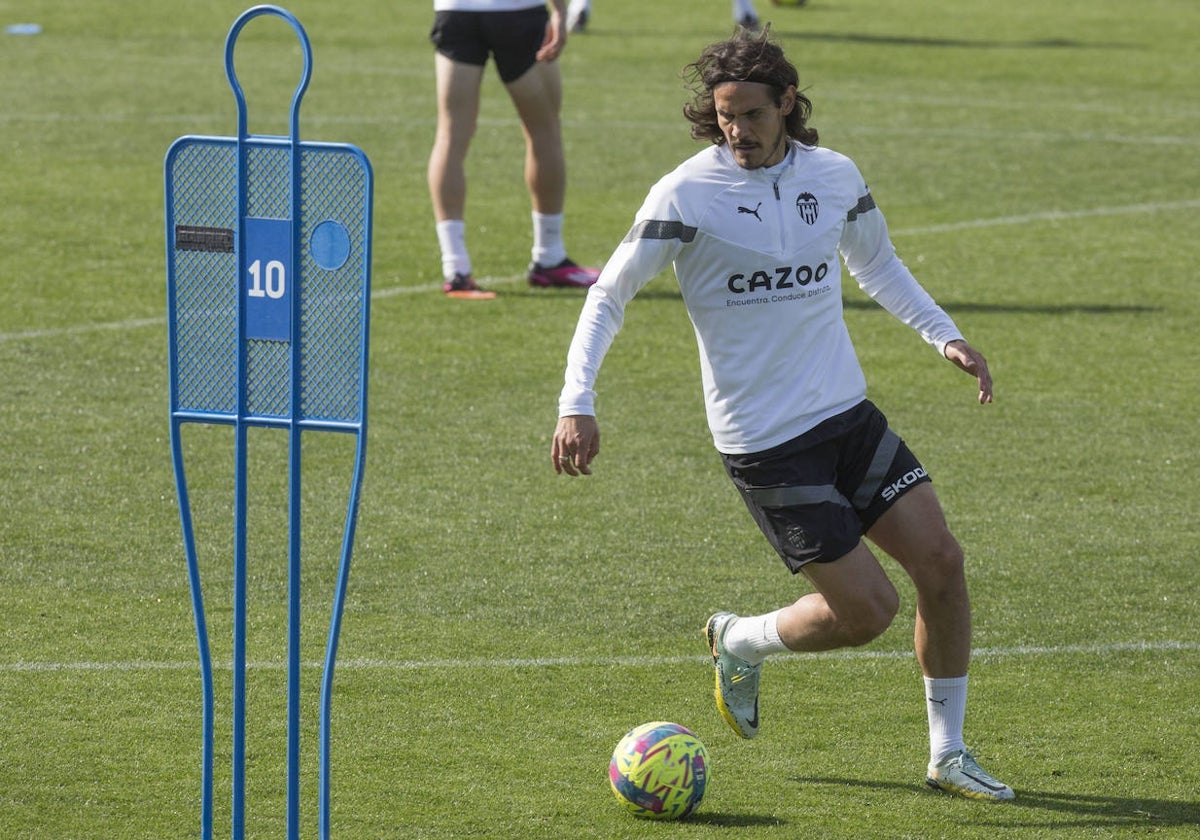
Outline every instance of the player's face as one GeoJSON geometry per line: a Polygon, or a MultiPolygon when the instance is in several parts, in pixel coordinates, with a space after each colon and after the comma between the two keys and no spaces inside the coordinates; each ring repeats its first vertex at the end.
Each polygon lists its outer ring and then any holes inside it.
{"type": "Polygon", "coordinates": [[[783,160],[788,148],[785,118],[795,106],[796,94],[794,86],[789,86],[777,105],[771,87],[761,82],[723,82],[713,88],[713,97],[719,126],[737,163],[744,168],[751,169],[773,166],[783,160]]]}

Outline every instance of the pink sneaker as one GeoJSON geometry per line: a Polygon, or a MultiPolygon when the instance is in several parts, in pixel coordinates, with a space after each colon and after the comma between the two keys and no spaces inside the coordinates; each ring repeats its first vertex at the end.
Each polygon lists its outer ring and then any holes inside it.
{"type": "Polygon", "coordinates": [[[544,267],[536,263],[530,264],[528,279],[530,285],[540,287],[581,288],[588,288],[596,282],[600,274],[599,270],[579,266],[569,259],[565,259],[554,267],[544,267]]]}

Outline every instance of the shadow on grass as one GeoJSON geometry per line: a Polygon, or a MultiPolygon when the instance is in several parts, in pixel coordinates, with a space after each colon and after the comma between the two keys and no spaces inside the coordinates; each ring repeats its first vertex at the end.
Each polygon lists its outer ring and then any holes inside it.
{"type": "MultiPolygon", "coordinates": [[[[876,46],[959,48],[983,50],[998,49],[1052,50],[1073,49],[1137,49],[1142,47],[1135,43],[1107,42],[1090,42],[1067,37],[1051,37],[1032,39],[1004,40],[981,38],[936,37],[913,34],[871,34],[855,32],[812,31],[792,28],[767,14],[766,18],[771,24],[772,34],[778,38],[876,46]]],[[[649,28],[633,29],[618,27],[607,27],[602,23],[588,29],[585,38],[607,38],[624,40],[655,39],[661,35],[649,28]]],[[[692,30],[691,34],[711,39],[715,37],[711,28],[705,27],[692,30]]],[[[682,29],[675,29],[676,36],[690,34],[682,29]]]]}
{"type": "MultiPolygon", "coordinates": [[[[925,35],[870,35],[865,32],[835,32],[798,29],[768,13],[764,20],[769,23],[773,36],[790,40],[864,44],[874,47],[953,47],[961,49],[1141,49],[1140,43],[1109,41],[1081,41],[1076,38],[1052,36],[1027,40],[1002,41],[995,38],[938,37],[925,35]]],[[[641,39],[654,40],[662,35],[652,29],[630,29],[623,26],[608,26],[604,22],[588,29],[584,38],[613,38],[624,41],[641,39]]],[[[712,40],[714,31],[705,24],[694,29],[695,34],[712,40]]],[[[677,36],[688,35],[689,31],[677,27],[673,31],[677,36]]]]}
{"type": "Polygon", "coordinates": [[[687,824],[704,825],[722,828],[767,826],[778,827],[787,825],[787,821],[775,816],[769,816],[757,814],[718,812],[709,812],[702,809],[686,818],[687,824]]]}
{"type": "MultiPolygon", "coordinates": [[[[1135,796],[1116,797],[1044,792],[1018,787],[1014,802],[986,806],[1004,809],[1005,819],[996,819],[992,823],[1006,827],[1061,828],[1200,827],[1200,801],[1154,799],[1135,796]],[[1068,819],[1038,820],[1038,812],[1066,815],[1068,819]],[[1024,812],[1014,818],[1013,809],[1024,812]]],[[[868,788],[874,790],[912,790],[912,785],[828,777],[790,777],[794,783],[868,788]]],[[[976,825],[989,822],[974,814],[972,820],[976,825]]],[[[931,796],[946,795],[929,790],[931,796]]]]}
{"type": "Polygon", "coordinates": [[[817,32],[787,30],[772,26],[773,35],[790,39],[863,44],[886,46],[945,47],[978,49],[1129,49],[1134,45],[1115,43],[1090,43],[1070,38],[1054,37],[1041,39],[1008,41],[988,39],[926,37],[917,35],[873,35],[860,33],[817,32]]]}

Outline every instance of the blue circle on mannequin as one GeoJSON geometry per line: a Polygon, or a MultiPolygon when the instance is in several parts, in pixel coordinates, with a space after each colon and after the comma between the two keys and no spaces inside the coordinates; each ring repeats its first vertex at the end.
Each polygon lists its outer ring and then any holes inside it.
{"type": "Polygon", "coordinates": [[[351,247],[350,235],[345,226],[339,222],[332,220],[326,220],[317,225],[310,237],[310,252],[317,265],[326,270],[332,271],[341,268],[349,258],[351,247]]]}

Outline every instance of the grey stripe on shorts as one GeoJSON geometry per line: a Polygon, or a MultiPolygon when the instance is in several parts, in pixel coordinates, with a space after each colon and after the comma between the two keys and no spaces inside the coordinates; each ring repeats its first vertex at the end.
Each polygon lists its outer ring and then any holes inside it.
{"type": "Polygon", "coordinates": [[[795,485],[789,486],[747,489],[747,494],[760,506],[766,508],[782,508],[823,503],[833,503],[848,507],[851,503],[832,485],[795,485]]]}
{"type": "Polygon", "coordinates": [[[853,496],[853,506],[860,510],[865,509],[870,503],[872,498],[882,485],[899,448],[901,441],[897,434],[888,428],[879,443],[861,484],[853,496]]]}

